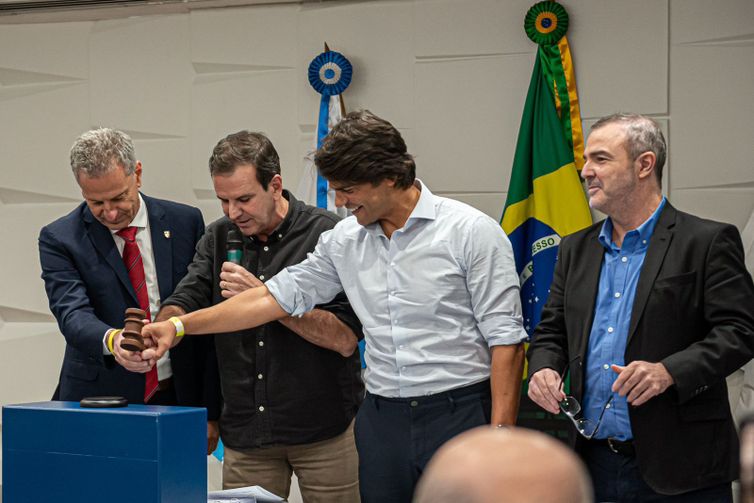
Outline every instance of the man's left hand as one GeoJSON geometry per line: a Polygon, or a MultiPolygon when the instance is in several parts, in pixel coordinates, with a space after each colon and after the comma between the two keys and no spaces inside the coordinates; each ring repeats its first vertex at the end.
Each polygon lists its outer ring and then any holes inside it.
{"type": "Polygon", "coordinates": [[[221,295],[225,298],[230,298],[248,289],[262,286],[263,282],[243,267],[237,264],[230,262],[224,262],[220,274],[220,281],[221,295]]]}
{"type": "Polygon", "coordinates": [[[652,398],[662,393],[675,382],[673,378],[662,363],[652,363],[644,361],[634,361],[625,366],[611,365],[612,370],[619,374],[612,387],[612,391],[617,393],[621,396],[626,396],[629,403],[634,406],[640,406],[652,398]]]}

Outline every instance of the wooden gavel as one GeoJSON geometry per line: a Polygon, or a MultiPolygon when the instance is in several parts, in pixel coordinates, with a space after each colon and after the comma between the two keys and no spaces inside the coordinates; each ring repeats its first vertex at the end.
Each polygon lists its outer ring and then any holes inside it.
{"type": "Polygon", "coordinates": [[[124,328],[122,334],[123,337],[120,343],[121,348],[125,350],[138,352],[143,351],[146,347],[141,336],[141,332],[144,325],[142,321],[148,317],[144,310],[137,308],[128,308],[125,312],[124,328]]]}

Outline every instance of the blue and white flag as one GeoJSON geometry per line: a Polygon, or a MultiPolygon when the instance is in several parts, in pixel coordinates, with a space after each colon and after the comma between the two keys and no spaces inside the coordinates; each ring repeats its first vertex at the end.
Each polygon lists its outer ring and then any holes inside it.
{"type": "MultiPolygon", "coordinates": [[[[312,154],[305,157],[305,164],[303,174],[300,180],[297,193],[300,199],[311,205],[318,206],[318,194],[319,182],[323,180],[326,190],[326,203],[323,207],[343,218],[348,215],[348,211],[344,208],[336,208],[334,191],[329,188],[326,181],[319,174],[313,160],[313,153],[321,142],[318,134],[315,138],[312,150],[312,154]]],[[[342,113],[341,96],[338,95],[329,97],[329,111],[327,121],[327,128],[324,136],[342,119],[342,113]]]]}
{"type": "MultiPolygon", "coordinates": [[[[341,93],[349,86],[352,75],[352,67],[349,61],[341,54],[335,51],[331,51],[326,47],[325,51],[313,59],[308,68],[308,76],[310,84],[321,96],[315,145],[315,149],[320,147],[324,138],[329,132],[342,118],[342,102],[341,93]]],[[[304,171],[298,187],[298,194],[303,201],[316,206],[327,209],[343,217],[348,215],[344,208],[336,209],[334,191],[330,189],[326,180],[319,175],[313,161],[313,155],[306,157],[304,171]]]]}

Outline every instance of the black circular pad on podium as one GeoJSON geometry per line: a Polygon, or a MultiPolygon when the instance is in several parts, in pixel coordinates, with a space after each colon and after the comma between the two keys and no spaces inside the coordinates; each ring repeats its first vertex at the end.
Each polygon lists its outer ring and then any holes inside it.
{"type": "Polygon", "coordinates": [[[96,396],[94,397],[85,397],[80,402],[80,406],[83,408],[111,408],[124,407],[128,405],[128,402],[126,398],[118,396],[96,396]]]}

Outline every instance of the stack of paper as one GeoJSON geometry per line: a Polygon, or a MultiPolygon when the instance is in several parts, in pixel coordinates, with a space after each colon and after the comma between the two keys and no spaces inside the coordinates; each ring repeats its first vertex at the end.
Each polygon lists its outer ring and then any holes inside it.
{"type": "Polygon", "coordinates": [[[208,492],[208,503],[271,503],[284,502],[284,499],[277,496],[259,486],[251,486],[247,487],[217,491],[208,492]]]}

